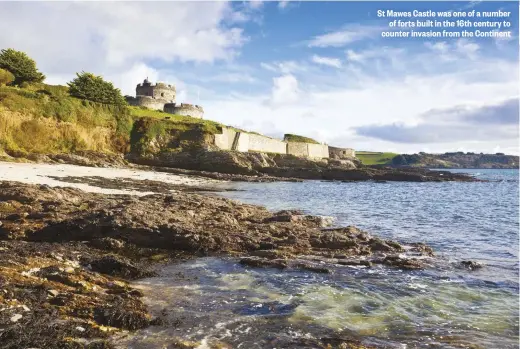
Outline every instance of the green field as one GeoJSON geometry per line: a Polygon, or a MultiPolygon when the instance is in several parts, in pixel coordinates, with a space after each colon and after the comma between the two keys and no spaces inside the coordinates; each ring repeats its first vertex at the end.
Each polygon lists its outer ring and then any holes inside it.
{"type": "Polygon", "coordinates": [[[393,158],[400,154],[389,152],[380,152],[360,151],[356,151],[356,157],[365,165],[378,165],[389,164],[393,158]]]}

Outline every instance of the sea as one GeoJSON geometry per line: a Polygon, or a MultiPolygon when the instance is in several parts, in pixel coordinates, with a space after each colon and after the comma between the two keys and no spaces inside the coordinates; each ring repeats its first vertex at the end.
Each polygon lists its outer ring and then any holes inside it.
{"type": "Polygon", "coordinates": [[[197,348],[211,348],[213,343],[234,348],[314,348],[318,340],[330,340],[334,349],[334,340],[355,339],[366,345],[381,348],[519,348],[519,174],[518,170],[471,169],[453,171],[467,173],[486,182],[428,182],[422,183],[400,182],[334,182],[320,181],[261,183],[227,183],[222,186],[240,190],[223,193],[226,197],[248,203],[262,205],[271,210],[297,209],[313,215],[333,216],[337,226],[354,225],[372,234],[402,242],[424,242],[434,249],[436,256],[426,270],[406,271],[381,266],[371,268],[348,266],[334,266],[332,274],[320,274],[304,271],[284,271],[243,267],[233,258],[203,258],[162,268],[159,276],[137,281],[135,286],[147,292],[146,301],[153,311],[166,317],[170,324],[147,328],[125,343],[128,348],[153,348],[178,338],[199,342],[197,348]],[[484,267],[472,270],[460,266],[460,261],[480,262],[484,267]]]}

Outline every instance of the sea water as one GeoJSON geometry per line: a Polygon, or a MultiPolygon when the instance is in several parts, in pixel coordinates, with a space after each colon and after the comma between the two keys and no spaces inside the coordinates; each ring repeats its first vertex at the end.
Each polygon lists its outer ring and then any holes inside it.
{"type": "Polygon", "coordinates": [[[368,344],[391,348],[518,348],[519,317],[519,267],[518,262],[519,194],[518,170],[462,170],[488,182],[458,182],[424,183],[396,182],[379,183],[369,182],[324,182],[320,181],[263,183],[240,183],[224,184],[244,191],[226,192],[225,196],[245,202],[263,205],[272,210],[299,209],[307,213],[336,217],[336,225],[354,225],[373,234],[403,242],[425,242],[436,251],[436,262],[433,267],[420,271],[405,271],[379,266],[372,268],[335,266],[332,274],[319,274],[303,271],[283,271],[242,267],[234,258],[205,258],[165,267],[159,277],[142,280],[134,285],[146,291],[148,304],[156,314],[161,313],[171,320],[170,325],[154,327],[145,330],[125,344],[132,348],[152,348],[177,337],[201,342],[201,349],[213,341],[220,341],[234,348],[293,348],[313,347],[312,338],[357,338],[368,344]],[[473,271],[460,267],[461,260],[470,260],[482,263],[485,267],[473,271]]]}

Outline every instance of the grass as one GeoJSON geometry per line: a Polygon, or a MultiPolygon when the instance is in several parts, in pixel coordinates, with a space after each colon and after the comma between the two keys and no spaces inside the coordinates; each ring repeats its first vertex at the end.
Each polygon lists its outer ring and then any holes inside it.
{"type": "Polygon", "coordinates": [[[112,107],[83,101],[69,96],[66,87],[41,84],[33,84],[24,89],[5,86],[0,88],[0,149],[10,154],[22,156],[27,153],[55,153],[72,152],[80,150],[91,150],[107,152],[113,152],[113,130],[117,128],[118,117],[126,112],[112,107]]]}
{"type": "Polygon", "coordinates": [[[393,158],[400,154],[389,152],[378,152],[360,151],[356,151],[356,157],[365,165],[380,165],[389,164],[393,158]]]}
{"type": "Polygon", "coordinates": [[[299,142],[315,144],[320,144],[319,142],[311,138],[303,136],[292,134],[285,134],[284,136],[284,140],[288,142],[299,142]]]}
{"type": "Polygon", "coordinates": [[[168,128],[174,128],[180,130],[189,130],[196,126],[201,127],[205,132],[213,134],[219,133],[217,127],[225,126],[214,121],[196,118],[188,116],[178,115],[171,114],[156,110],[145,109],[139,107],[129,106],[130,113],[134,118],[141,117],[149,118],[157,120],[160,120],[166,124],[168,128]]]}

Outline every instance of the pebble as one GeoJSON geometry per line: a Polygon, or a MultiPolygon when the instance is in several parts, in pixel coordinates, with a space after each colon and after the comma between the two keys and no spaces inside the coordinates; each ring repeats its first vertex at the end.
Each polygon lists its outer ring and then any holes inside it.
{"type": "Polygon", "coordinates": [[[10,318],[11,322],[16,322],[20,320],[23,316],[20,314],[16,314],[14,315],[10,318]]]}
{"type": "Polygon", "coordinates": [[[47,290],[48,294],[55,297],[60,294],[59,293],[57,290],[50,289],[52,290],[47,290]]]}
{"type": "Polygon", "coordinates": [[[81,331],[79,332],[84,332],[85,330],[86,329],[80,326],[79,326],[75,328],[77,329],[75,330],[81,331]]]}

